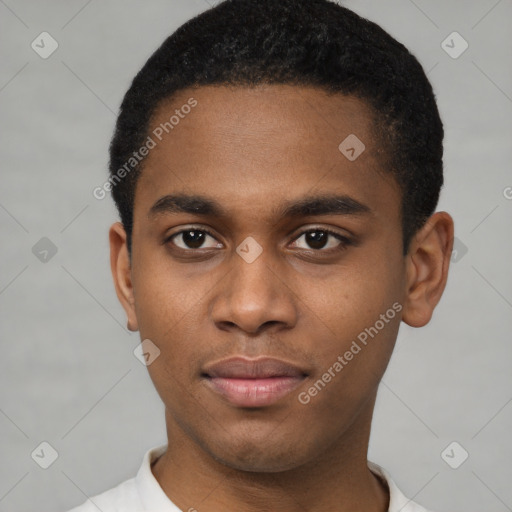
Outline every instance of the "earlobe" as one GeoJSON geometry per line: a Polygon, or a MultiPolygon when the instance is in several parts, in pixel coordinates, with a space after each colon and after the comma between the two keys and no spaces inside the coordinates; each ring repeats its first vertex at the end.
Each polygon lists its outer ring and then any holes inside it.
{"type": "Polygon", "coordinates": [[[135,305],[131,272],[131,264],[128,250],[126,233],[122,224],[119,221],[111,226],[109,233],[111,270],[116,291],[117,296],[127,315],[127,328],[131,331],[138,331],[138,324],[135,311],[135,305]]]}
{"type": "Polygon", "coordinates": [[[410,250],[406,257],[406,285],[404,307],[402,319],[407,324],[414,327],[422,327],[430,321],[434,310],[441,297],[446,285],[453,244],[453,237],[454,231],[453,220],[447,212],[436,212],[429,218],[425,224],[416,234],[411,243],[410,250]]]}

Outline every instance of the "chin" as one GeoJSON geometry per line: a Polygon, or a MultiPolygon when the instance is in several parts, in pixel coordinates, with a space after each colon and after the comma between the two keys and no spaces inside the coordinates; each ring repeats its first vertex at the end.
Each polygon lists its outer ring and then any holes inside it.
{"type": "Polygon", "coordinates": [[[254,457],[248,458],[244,456],[242,457],[235,455],[229,458],[225,456],[221,457],[216,457],[217,461],[230,468],[239,471],[258,473],[277,473],[295,469],[300,465],[294,460],[287,461],[281,456],[277,458],[267,453],[254,457]]]}
{"type": "Polygon", "coordinates": [[[232,439],[216,444],[215,449],[209,449],[207,450],[216,461],[232,469],[240,471],[259,473],[273,473],[286,471],[294,469],[304,464],[310,459],[304,451],[305,449],[304,443],[298,440],[295,445],[284,443],[282,439],[275,438],[269,442],[269,440],[255,441],[256,440],[246,438],[234,443],[232,439]]]}

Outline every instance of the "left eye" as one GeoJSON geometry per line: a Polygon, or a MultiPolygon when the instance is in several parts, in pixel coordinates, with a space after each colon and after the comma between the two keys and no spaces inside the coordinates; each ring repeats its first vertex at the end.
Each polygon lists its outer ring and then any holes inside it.
{"type": "Polygon", "coordinates": [[[323,229],[314,229],[302,233],[295,241],[296,244],[302,238],[307,245],[308,246],[299,246],[299,248],[306,249],[312,249],[316,250],[325,249],[333,249],[340,248],[349,243],[349,240],[345,237],[337,233],[323,229]]]}

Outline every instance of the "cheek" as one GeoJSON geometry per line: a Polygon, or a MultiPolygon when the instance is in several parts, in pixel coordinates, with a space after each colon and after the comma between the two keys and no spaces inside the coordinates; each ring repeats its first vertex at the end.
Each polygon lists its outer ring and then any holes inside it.
{"type": "Polygon", "coordinates": [[[356,400],[372,387],[377,385],[388,364],[395,342],[401,320],[403,276],[400,252],[377,256],[377,251],[370,251],[366,258],[360,258],[357,263],[340,269],[329,282],[328,286],[317,290],[316,311],[320,326],[326,334],[326,339],[315,346],[320,370],[314,379],[321,379],[326,371],[324,379],[329,381],[330,392],[325,394],[324,400],[356,400]]]}
{"type": "Polygon", "coordinates": [[[175,271],[171,272],[164,266],[152,263],[135,273],[134,284],[135,307],[141,340],[150,339],[160,350],[158,358],[147,368],[159,394],[180,393],[180,383],[187,381],[194,361],[196,348],[199,344],[197,338],[200,322],[204,321],[198,311],[201,307],[205,292],[202,287],[187,287],[180,274],[175,271]]]}
{"type": "Polygon", "coordinates": [[[190,388],[193,372],[197,367],[197,347],[201,345],[197,340],[199,329],[198,324],[201,320],[198,310],[201,306],[201,294],[192,288],[183,293],[181,280],[172,278],[170,273],[166,276],[156,278],[153,272],[140,275],[138,291],[135,295],[136,308],[141,340],[150,339],[159,349],[159,355],[147,368],[155,388],[171,414],[177,410],[193,410],[191,397],[194,390],[190,388]]]}
{"type": "MultiPolygon", "coordinates": [[[[389,258],[379,257],[368,258],[367,262],[362,261],[356,265],[340,269],[329,282],[328,287],[318,291],[318,311],[332,331],[345,340],[355,338],[364,329],[371,326],[397,302],[401,303],[404,277],[399,262],[390,261],[389,258]]],[[[396,322],[397,306],[387,315],[392,317],[387,326],[396,322]]]]}
{"type": "Polygon", "coordinates": [[[389,362],[394,346],[400,323],[401,305],[397,300],[393,302],[389,294],[376,292],[373,287],[368,287],[368,294],[361,292],[366,288],[358,285],[357,292],[343,294],[338,303],[331,302],[329,311],[328,324],[333,327],[323,340],[317,338],[314,349],[317,364],[315,373],[309,378],[308,386],[301,390],[298,400],[304,409],[304,420],[310,429],[328,429],[334,437],[340,424],[348,424],[355,411],[360,411],[368,398],[373,396],[389,362]]]}
{"type": "Polygon", "coordinates": [[[141,335],[149,338],[153,337],[164,340],[173,337],[173,333],[182,330],[192,323],[196,325],[206,320],[196,313],[219,277],[206,272],[199,279],[195,279],[191,286],[191,278],[186,274],[189,270],[186,265],[171,264],[171,260],[164,250],[158,249],[154,251],[149,250],[142,254],[138,260],[145,263],[138,265],[134,265],[133,276],[135,307],[141,335]]]}

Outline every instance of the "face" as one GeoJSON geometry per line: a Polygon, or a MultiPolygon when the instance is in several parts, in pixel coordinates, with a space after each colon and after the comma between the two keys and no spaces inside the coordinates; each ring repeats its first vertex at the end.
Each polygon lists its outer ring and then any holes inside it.
{"type": "Polygon", "coordinates": [[[147,369],[167,410],[168,428],[179,430],[209,455],[231,467],[254,471],[277,471],[297,467],[336,445],[372,401],[393,349],[407,287],[406,266],[402,250],[400,192],[393,178],[383,169],[369,109],[362,101],[341,95],[330,95],[318,89],[278,85],[253,88],[205,87],[184,91],[157,109],[149,132],[156,144],[147,157],[136,191],[131,265],[123,299],[132,328],[140,330],[141,340],[150,339],[161,353],[147,369]],[[366,148],[353,141],[341,152],[338,145],[353,133],[366,148]],[[181,113],[167,134],[161,127],[177,110],[181,113]]]}

